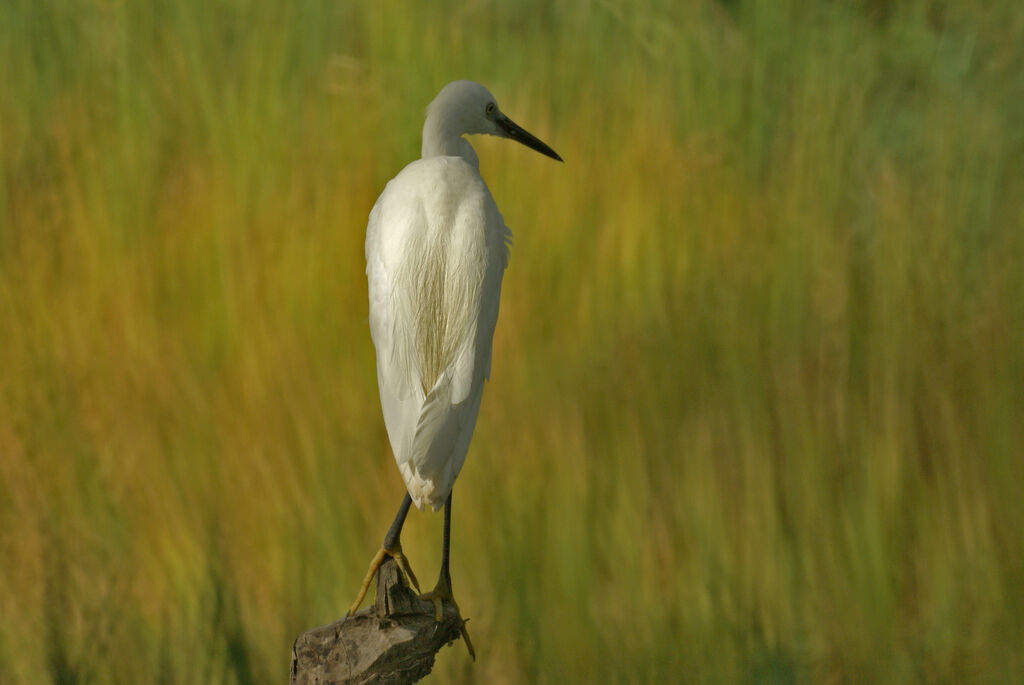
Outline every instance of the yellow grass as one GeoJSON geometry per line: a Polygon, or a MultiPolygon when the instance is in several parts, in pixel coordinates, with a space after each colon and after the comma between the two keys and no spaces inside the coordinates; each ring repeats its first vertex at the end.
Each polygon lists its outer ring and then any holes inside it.
{"type": "MultiPolygon", "coordinates": [[[[292,638],[342,615],[403,494],[379,412],[361,252],[367,213],[385,181],[418,154],[423,107],[447,80],[473,77],[492,89],[506,112],[561,153],[563,166],[503,140],[474,140],[485,176],[515,236],[495,342],[493,369],[470,454],[454,493],[453,582],[479,653],[473,665],[460,646],[439,655],[434,682],[1010,682],[1024,670],[1024,127],[1024,23],[1014,2],[990,2],[976,12],[927,1],[896,10],[883,3],[641,2],[350,4],[312,0],[289,3],[11,0],[0,7],[0,612],[0,683],[271,683],[285,680],[292,638]]],[[[402,544],[428,585],[440,562],[440,516],[412,514],[402,544]]]]}

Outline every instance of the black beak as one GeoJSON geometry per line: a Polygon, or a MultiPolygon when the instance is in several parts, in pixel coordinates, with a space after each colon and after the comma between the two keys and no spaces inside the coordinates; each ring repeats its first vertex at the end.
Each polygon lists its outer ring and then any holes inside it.
{"type": "Polygon", "coordinates": [[[499,115],[495,121],[499,129],[509,138],[545,155],[558,161],[563,161],[561,157],[549,146],[516,124],[507,117],[503,115],[499,115]]]}

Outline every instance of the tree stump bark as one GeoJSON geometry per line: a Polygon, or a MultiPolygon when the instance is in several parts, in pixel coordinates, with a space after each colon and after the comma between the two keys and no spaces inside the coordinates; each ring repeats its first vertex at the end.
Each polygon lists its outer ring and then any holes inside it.
{"type": "Polygon", "coordinates": [[[421,600],[404,582],[394,560],[388,557],[376,574],[376,603],[351,616],[300,634],[293,643],[290,685],[376,684],[401,685],[415,682],[428,674],[433,666],[435,654],[446,644],[450,644],[460,637],[463,621],[450,603],[444,604],[442,621],[436,622],[433,603],[421,600]]]}

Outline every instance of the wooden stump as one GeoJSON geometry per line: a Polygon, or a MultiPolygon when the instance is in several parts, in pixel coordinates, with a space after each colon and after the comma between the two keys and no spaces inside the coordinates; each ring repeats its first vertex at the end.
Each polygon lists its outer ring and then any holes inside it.
{"type": "Polygon", "coordinates": [[[435,654],[444,646],[459,638],[463,621],[450,603],[445,605],[442,621],[436,622],[433,603],[421,600],[403,581],[395,560],[388,558],[376,573],[376,603],[352,616],[299,634],[293,645],[290,684],[296,685],[368,684],[373,683],[395,685],[415,682],[428,674],[433,666],[435,654]]]}

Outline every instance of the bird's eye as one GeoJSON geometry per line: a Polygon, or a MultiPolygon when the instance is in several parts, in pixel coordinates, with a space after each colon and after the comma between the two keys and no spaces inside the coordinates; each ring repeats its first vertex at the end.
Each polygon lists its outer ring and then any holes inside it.
{"type": "Polygon", "coordinates": [[[496,108],[495,103],[491,102],[486,105],[485,111],[488,116],[493,115],[494,112],[496,108]]]}

